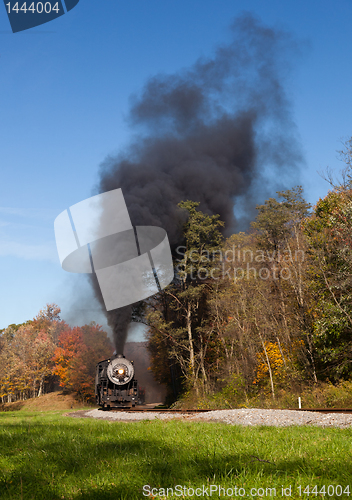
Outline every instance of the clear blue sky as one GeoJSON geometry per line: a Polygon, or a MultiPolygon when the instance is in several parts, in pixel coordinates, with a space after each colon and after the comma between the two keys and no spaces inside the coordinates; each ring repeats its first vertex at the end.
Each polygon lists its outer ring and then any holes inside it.
{"type": "Polygon", "coordinates": [[[62,307],[63,317],[74,324],[95,319],[101,321],[83,277],[64,273],[57,258],[53,229],[53,219],[67,207],[90,196],[98,177],[98,167],[107,155],[116,153],[131,140],[133,132],[126,123],[131,94],[139,92],[148,78],[159,73],[172,73],[190,65],[201,56],[211,56],[216,46],[230,40],[229,26],[234,18],[245,10],[258,16],[264,24],[289,31],[297,41],[303,42],[302,56],[292,61],[293,70],[287,85],[287,91],[292,103],[292,112],[304,156],[301,180],[307,199],[313,204],[328,191],[329,185],[317,174],[328,165],[337,170],[342,167],[336,152],[341,146],[341,141],[352,136],[352,0],[298,0],[114,0],[81,0],[72,11],[56,20],[28,31],[12,34],[4,6],[0,12],[0,142],[0,280],[0,329],[33,318],[47,302],[56,302],[62,307]]]}

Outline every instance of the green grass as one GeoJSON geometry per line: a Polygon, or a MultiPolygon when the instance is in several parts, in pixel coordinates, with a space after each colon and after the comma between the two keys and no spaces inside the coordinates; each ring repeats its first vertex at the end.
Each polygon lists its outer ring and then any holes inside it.
{"type": "MultiPolygon", "coordinates": [[[[319,491],[323,485],[350,485],[352,497],[352,477],[351,458],[352,429],[325,429],[313,427],[290,427],[286,428],[233,426],[222,424],[173,421],[148,421],[124,423],[64,417],[61,412],[42,413],[36,412],[0,412],[0,499],[28,499],[40,500],[63,499],[129,500],[147,498],[143,493],[143,484],[158,488],[178,485],[195,488],[215,484],[226,488],[245,487],[246,498],[262,498],[248,494],[251,488],[276,488],[276,497],[283,499],[280,488],[292,486],[292,498],[299,498],[296,486],[317,485],[319,491]]],[[[211,498],[193,495],[184,497],[178,496],[172,498],[211,498]]],[[[222,495],[221,498],[240,498],[222,495]]],[[[313,494],[308,498],[321,498],[313,494]]],[[[213,494],[212,498],[219,498],[218,494],[213,494]]],[[[340,498],[348,498],[345,493],[340,498]]],[[[339,498],[334,495],[326,498],[339,498]]]]}

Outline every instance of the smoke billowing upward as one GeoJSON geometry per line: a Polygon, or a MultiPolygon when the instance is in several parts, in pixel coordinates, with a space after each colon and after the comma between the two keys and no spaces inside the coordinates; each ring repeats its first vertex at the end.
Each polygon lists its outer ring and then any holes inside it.
{"type": "MultiPolygon", "coordinates": [[[[133,225],[152,225],[164,227],[173,246],[178,244],[180,236],[180,214],[177,205],[181,200],[200,201],[200,210],[210,214],[220,214],[228,233],[238,228],[239,218],[235,216],[236,204],[240,201],[242,210],[252,213],[259,196],[274,183],[265,179],[269,167],[274,176],[281,178],[296,172],[300,159],[289,110],[289,104],[282,83],[289,68],[287,62],[297,48],[287,34],[264,26],[250,14],[244,14],[231,25],[232,40],[229,44],[219,47],[212,58],[199,60],[190,68],[173,75],[158,75],[148,80],[140,96],[133,96],[129,119],[131,125],[139,135],[125,152],[116,157],[108,157],[101,166],[99,192],[122,188],[133,225]]],[[[114,340],[122,345],[130,317],[126,309],[108,313],[116,336],[114,340]]]]}
{"type": "Polygon", "coordinates": [[[105,311],[107,322],[112,331],[113,335],[114,346],[117,354],[123,354],[124,350],[124,346],[127,339],[128,327],[131,320],[132,309],[131,305],[114,310],[106,311],[104,301],[96,275],[93,273],[88,275],[92,287],[95,295],[101,305],[103,311],[105,311]]]}
{"type": "Polygon", "coordinates": [[[118,309],[113,310],[106,313],[109,326],[112,328],[115,347],[117,354],[123,354],[124,350],[124,346],[127,339],[127,332],[128,326],[131,320],[132,306],[126,306],[118,309]]]}

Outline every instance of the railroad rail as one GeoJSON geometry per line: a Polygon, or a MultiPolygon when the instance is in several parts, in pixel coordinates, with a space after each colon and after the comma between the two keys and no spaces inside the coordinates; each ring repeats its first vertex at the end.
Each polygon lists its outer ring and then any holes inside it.
{"type": "Polygon", "coordinates": [[[298,408],[294,409],[291,408],[290,410],[302,411],[311,412],[330,413],[339,413],[352,414],[352,409],[346,409],[326,408],[308,408],[310,409],[305,408],[297,409],[298,408]]]}
{"type": "Polygon", "coordinates": [[[147,408],[133,408],[128,407],[124,408],[113,408],[108,411],[117,412],[141,412],[148,413],[146,412],[159,413],[199,413],[212,411],[213,410],[205,409],[178,409],[180,410],[173,409],[169,409],[147,408]]]}
{"type": "MultiPolygon", "coordinates": [[[[183,414],[200,413],[215,411],[214,409],[171,409],[149,408],[139,408],[124,407],[120,408],[112,408],[108,411],[115,412],[142,412],[146,413],[150,412],[155,413],[179,413],[183,414]]],[[[290,408],[287,410],[303,411],[308,412],[331,413],[337,413],[352,414],[352,409],[321,408],[300,408],[302,409],[294,408],[290,408]]]]}

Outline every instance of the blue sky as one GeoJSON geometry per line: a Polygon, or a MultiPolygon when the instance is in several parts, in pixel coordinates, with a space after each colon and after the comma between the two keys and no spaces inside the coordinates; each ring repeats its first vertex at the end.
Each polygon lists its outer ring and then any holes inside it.
{"type": "Polygon", "coordinates": [[[292,105],[291,109],[304,157],[301,174],[301,181],[308,201],[314,203],[328,192],[329,185],[317,174],[328,166],[338,171],[342,166],[335,153],[352,134],[352,103],[351,92],[352,70],[352,1],[242,0],[81,0],[71,12],[51,22],[28,31],[12,34],[4,6],[0,14],[0,93],[1,97],[0,142],[0,280],[0,329],[11,323],[19,323],[32,318],[47,302],[56,302],[61,306],[64,318],[73,324],[93,320],[103,322],[83,276],[67,274],[61,269],[56,250],[53,229],[54,218],[67,207],[90,196],[97,181],[99,165],[107,155],[119,152],[134,136],[126,121],[131,95],[139,92],[148,78],[159,73],[173,73],[194,63],[199,57],[212,55],[216,46],[230,40],[229,24],[243,11],[253,12],[266,25],[287,30],[301,45],[301,55],[294,58],[286,89],[292,105]]]}

